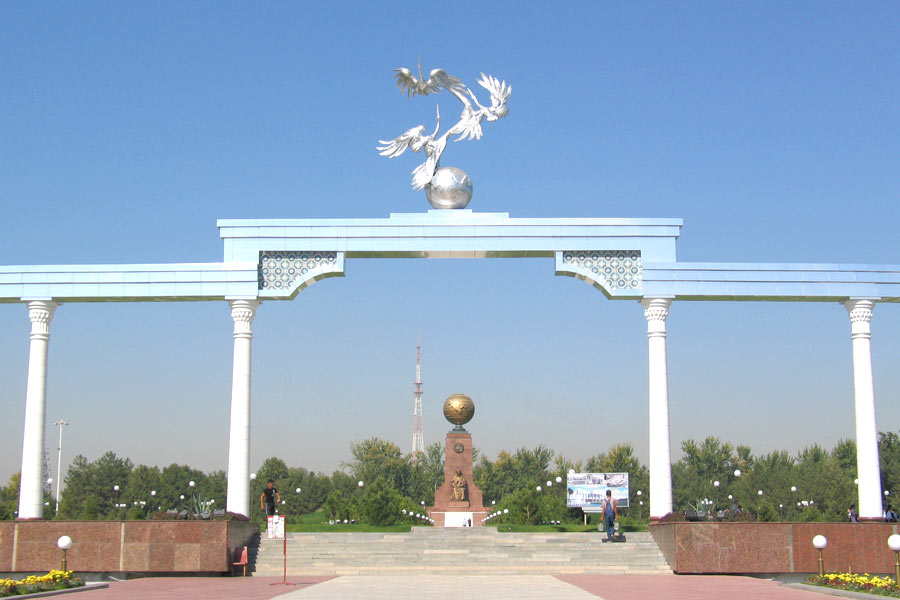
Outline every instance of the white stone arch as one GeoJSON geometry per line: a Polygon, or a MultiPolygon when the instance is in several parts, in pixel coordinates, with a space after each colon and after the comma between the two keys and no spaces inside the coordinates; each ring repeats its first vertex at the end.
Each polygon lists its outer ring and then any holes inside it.
{"type": "Polygon", "coordinates": [[[851,322],[857,431],[860,518],[881,519],[881,498],[870,350],[870,319],[876,303],[900,303],[900,265],[677,262],[675,248],[682,226],[681,219],[573,218],[510,218],[507,213],[474,213],[470,210],[447,210],[410,214],[392,214],[387,219],[303,219],[219,220],[218,228],[224,243],[224,261],[212,263],[0,266],[0,303],[27,303],[32,323],[19,518],[42,518],[40,471],[34,468],[44,435],[47,348],[53,309],[59,303],[111,301],[228,301],[234,323],[234,354],[229,459],[228,510],[249,515],[247,472],[249,457],[250,350],[253,319],[260,301],[291,300],[304,288],[324,278],[343,276],[345,258],[491,258],[554,257],[556,274],[575,277],[591,284],[611,300],[641,300],[648,326],[651,423],[650,437],[660,442],[651,446],[651,517],[660,517],[672,510],[665,341],[667,316],[673,303],[682,300],[731,301],[809,301],[845,303],[851,322]]]}

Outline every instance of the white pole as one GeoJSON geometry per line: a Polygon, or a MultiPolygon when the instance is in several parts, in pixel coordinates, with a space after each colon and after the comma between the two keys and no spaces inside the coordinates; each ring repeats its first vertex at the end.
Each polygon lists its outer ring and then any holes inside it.
{"type": "Polygon", "coordinates": [[[648,324],[649,386],[649,454],[650,520],[656,520],[673,511],[671,471],[670,437],[667,371],[666,322],[672,300],[661,298],[643,299],[644,314],[648,324]]]}
{"type": "Polygon", "coordinates": [[[43,515],[42,487],[43,455],[45,428],[46,384],[48,347],[50,334],[48,329],[57,303],[47,300],[35,300],[27,303],[31,325],[29,358],[22,460],[19,501],[18,519],[40,519],[43,515]]]}
{"type": "Polygon", "coordinates": [[[258,300],[231,300],[231,313],[234,323],[234,348],[229,453],[227,480],[227,511],[250,517],[249,502],[250,486],[249,477],[251,376],[251,358],[252,322],[259,304],[258,300]]]}
{"type": "Polygon", "coordinates": [[[58,515],[59,505],[61,477],[61,459],[62,453],[61,449],[62,445],[62,438],[63,426],[68,425],[68,423],[64,420],[59,420],[54,423],[59,427],[58,458],[58,473],[56,483],[56,507],[55,511],[58,515]]]}
{"type": "Polygon", "coordinates": [[[871,322],[875,301],[871,300],[850,300],[845,303],[851,322],[851,330],[853,361],[855,413],[857,452],[857,467],[859,510],[859,518],[863,520],[883,520],[883,514],[881,480],[876,421],[873,376],[871,360],[871,322]]]}

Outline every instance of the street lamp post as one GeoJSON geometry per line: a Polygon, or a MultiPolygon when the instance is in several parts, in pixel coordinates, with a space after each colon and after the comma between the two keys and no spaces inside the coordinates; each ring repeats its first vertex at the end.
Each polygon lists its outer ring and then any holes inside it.
{"type": "Polygon", "coordinates": [[[61,571],[67,571],[67,550],[71,548],[72,544],[72,539],[68,536],[63,536],[58,539],[57,545],[61,549],[63,553],[61,567],[62,565],[61,571]]]}
{"type": "Polygon", "coordinates": [[[900,581],[900,535],[894,534],[888,537],[887,543],[891,550],[895,552],[895,585],[900,581]]]}
{"type": "Polygon", "coordinates": [[[55,422],[54,425],[59,427],[58,457],[58,471],[56,481],[56,511],[58,514],[59,508],[60,489],[61,479],[61,455],[63,426],[70,424],[64,420],[60,419],[55,422]]]}
{"type": "Polygon", "coordinates": [[[827,538],[823,535],[820,534],[815,536],[812,541],[814,546],[818,551],[818,559],[819,577],[824,577],[824,566],[822,554],[822,550],[827,546],[827,538]]]}

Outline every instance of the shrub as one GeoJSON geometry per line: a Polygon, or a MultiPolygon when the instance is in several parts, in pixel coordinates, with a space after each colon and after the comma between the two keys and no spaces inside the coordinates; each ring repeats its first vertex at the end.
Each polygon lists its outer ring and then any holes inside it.
{"type": "Polygon", "coordinates": [[[822,577],[815,576],[809,577],[808,582],[814,585],[857,592],[862,592],[879,595],[895,597],[900,597],[900,588],[894,580],[888,577],[880,577],[867,574],[840,573],[826,574],[822,577]]]}
{"type": "Polygon", "coordinates": [[[30,575],[20,580],[0,579],[0,597],[37,593],[83,586],[85,581],[74,576],[72,571],[52,570],[43,576],[30,575]]]}

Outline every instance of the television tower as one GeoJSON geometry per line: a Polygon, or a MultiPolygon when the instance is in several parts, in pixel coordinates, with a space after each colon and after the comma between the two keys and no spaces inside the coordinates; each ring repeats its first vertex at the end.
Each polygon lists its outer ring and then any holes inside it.
{"type": "Polygon", "coordinates": [[[420,359],[420,345],[417,345],[416,360],[416,376],[414,392],[414,419],[412,445],[412,461],[415,461],[419,452],[424,453],[424,437],[422,417],[422,389],[420,359]]]}

